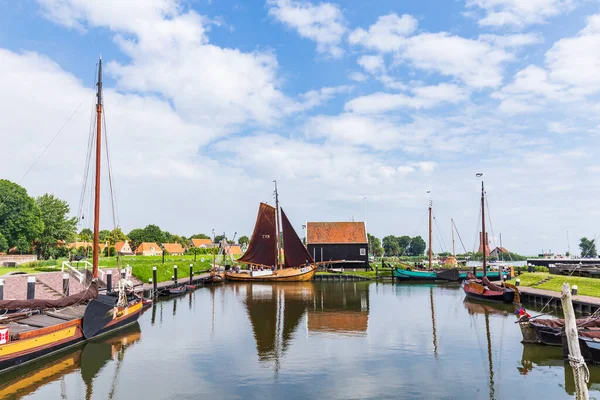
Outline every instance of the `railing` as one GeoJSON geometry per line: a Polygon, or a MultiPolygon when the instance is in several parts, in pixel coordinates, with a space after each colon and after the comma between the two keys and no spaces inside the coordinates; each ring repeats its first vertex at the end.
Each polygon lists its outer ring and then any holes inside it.
{"type": "MultiPolygon", "coordinates": [[[[80,271],[79,272],[79,268],[73,267],[72,263],[68,261],[62,261],[62,271],[64,272],[65,267],[66,267],[73,272],[75,276],[79,279],[81,284],[85,278],[85,274],[80,271]]],[[[93,269],[93,264],[86,260],[81,260],[76,263],[83,263],[84,269],[87,273],[88,268],[93,269]]],[[[101,277],[101,280],[105,281],[105,273],[99,266],[98,271],[101,277]]]]}

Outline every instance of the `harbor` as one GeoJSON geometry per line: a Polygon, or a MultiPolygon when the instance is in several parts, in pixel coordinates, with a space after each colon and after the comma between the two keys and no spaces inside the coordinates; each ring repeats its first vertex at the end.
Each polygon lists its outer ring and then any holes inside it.
{"type": "MultiPolygon", "coordinates": [[[[280,284],[238,283],[201,288],[181,296],[158,301],[139,318],[138,325],[113,337],[103,338],[4,376],[0,388],[2,395],[10,390],[13,398],[184,398],[188,397],[237,398],[276,398],[284,396],[295,398],[447,398],[480,399],[515,398],[525,388],[541,398],[566,399],[574,395],[573,371],[562,357],[562,349],[546,346],[521,344],[520,332],[511,306],[467,301],[459,285],[421,285],[362,282],[305,282],[280,284]],[[145,382],[141,385],[129,385],[133,381],[145,382]],[[474,356],[464,360],[467,352],[474,356]]],[[[589,364],[591,397],[600,395],[600,368],[589,364]]]]}

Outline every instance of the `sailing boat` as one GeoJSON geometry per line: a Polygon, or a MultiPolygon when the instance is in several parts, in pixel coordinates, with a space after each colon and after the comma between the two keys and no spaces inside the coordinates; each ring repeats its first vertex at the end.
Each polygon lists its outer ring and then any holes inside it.
{"type": "Polygon", "coordinates": [[[428,263],[429,269],[424,271],[418,271],[407,269],[394,269],[394,277],[399,280],[404,281],[410,280],[421,281],[434,281],[438,280],[457,281],[460,279],[459,272],[457,268],[437,270],[433,270],[432,232],[432,202],[430,199],[428,211],[429,219],[429,238],[428,243],[429,247],[428,254],[428,263]]]}
{"type": "Polygon", "coordinates": [[[131,283],[124,278],[117,283],[118,291],[105,295],[98,295],[98,264],[99,242],[101,150],[103,105],[102,98],[102,65],[101,58],[98,65],[96,138],[94,226],[92,282],[87,289],[79,293],[56,300],[8,300],[0,301],[0,314],[7,314],[0,318],[0,372],[4,372],[78,344],[128,325],[136,321],[142,309],[142,300],[133,293],[131,283]]]}
{"type": "Polygon", "coordinates": [[[226,271],[225,278],[232,281],[261,281],[278,282],[307,281],[312,279],[316,271],[317,266],[293,228],[283,209],[279,210],[277,187],[276,181],[275,188],[276,208],[265,203],[260,203],[256,224],[246,252],[238,261],[249,265],[252,270],[246,271],[237,269],[233,271],[226,271]],[[281,215],[283,242],[283,261],[281,257],[279,233],[279,211],[281,215]]]}
{"type": "MultiPolygon", "coordinates": [[[[462,284],[463,289],[467,297],[484,300],[511,303],[514,301],[520,302],[520,298],[516,286],[507,284],[503,282],[499,285],[492,283],[487,276],[487,256],[484,244],[483,249],[483,279],[479,281],[473,273],[469,273],[462,284]]],[[[482,229],[482,237],[486,238],[485,219],[485,193],[484,184],[482,180],[481,203],[482,229]]],[[[480,177],[484,174],[478,173],[476,177],[480,177]]]]}

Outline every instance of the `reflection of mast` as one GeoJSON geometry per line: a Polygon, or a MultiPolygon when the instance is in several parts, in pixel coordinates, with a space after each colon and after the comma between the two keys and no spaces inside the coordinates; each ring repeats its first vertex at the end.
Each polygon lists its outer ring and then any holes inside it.
{"type": "Polygon", "coordinates": [[[486,310],[484,315],[486,327],[487,349],[488,353],[489,367],[489,378],[490,380],[489,385],[489,389],[490,399],[495,399],[494,379],[493,381],[494,376],[493,365],[492,361],[493,357],[492,356],[491,341],[489,323],[489,316],[486,310]]]}
{"type": "Polygon", "coordinates": [[[437,338],[435,320],[435,313],[434,304],[433,293],[433,289],[431,286],[430,291],[430,296],[431,310],[432,322],[433,338],[434,352],[434,356],[437,360],[438,355],[437,348],[437,338]]]}

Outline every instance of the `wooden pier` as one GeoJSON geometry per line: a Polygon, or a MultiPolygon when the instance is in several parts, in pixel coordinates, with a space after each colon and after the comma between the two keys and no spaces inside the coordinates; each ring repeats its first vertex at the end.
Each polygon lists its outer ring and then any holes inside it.
{"type": "MultiPolygon", "coordinates": [[[[548,303],[549,308],[562,310],[561,293],[537,288],[518,286],[522,302],[542,306],[546,305],[548,303]]],[[[578,295],[574,295],[572,298],[573,306],[576,312],[583,314],[592,314],[600,308],[600,298],[578,295]]]]}
{"type": "MultiPolygon", "coordinates": [[[[176,284],[173,280],[160,282],[156,283],[157,291],[173,288],[185,284],[190,284],[190,280],[189,277],[183,277],[178,279],[176,284]]],[[[154,283],[145,283],[137,288],[136,287],[136,291],[143,291],[146,297],[153,297],[154,283]]],[[[198,284],[204,284],[210,277],[210,273],[201,273],[192,277],[191,284],[195,285],[198,284]]]]}

